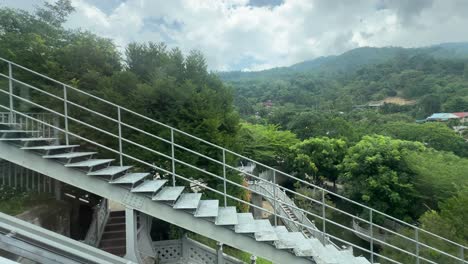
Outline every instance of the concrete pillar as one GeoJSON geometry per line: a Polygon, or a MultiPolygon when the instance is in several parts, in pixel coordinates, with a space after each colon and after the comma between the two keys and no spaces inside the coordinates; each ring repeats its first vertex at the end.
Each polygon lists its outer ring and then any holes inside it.
{"type": "Polygon", "coordinates": [[[225,264],[223,252],[223,244],[221,242],[217,242],[217,264],[225,264]]]}
{"type": "Polygon", "coordinates": [[[136,263],[139,263],[138,259],[139,259],[136,254],[137,250],[137,222],[136,213],[132,208],[126,207],[125,210],[125,215],[126,237],[126,253],[125,258],[132,261],[136,263]]]}
{"type": "MultiPolygon", "coordinates": [[[[251,198],[251,202],[252,204],[261,208],[263,208],[262,196],[258,195],[259,194],[252,193],[251,198]]],[[[263,218],[262,217],[262,213],[263,211],[255,207],[252,207],[253,211],[252,213],[254,218],[257,219],[263,218]]]]}

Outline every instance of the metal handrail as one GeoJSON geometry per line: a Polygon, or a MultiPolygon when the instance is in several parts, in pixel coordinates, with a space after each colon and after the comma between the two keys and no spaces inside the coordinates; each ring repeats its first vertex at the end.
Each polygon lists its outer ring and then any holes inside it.
{"type": "MultiPolygon", "coordinates": [[[[226,205],[227,198],[253,207],[257,206],[226,193],[226,183],[250,191],[247,187],[229,180],[226,176],[226,169],[244,173],[236,167],[226,163],[225,157],[226,153],[233,155],[238,158],[250,161],[258,165],[271,170],[293,180],[297,181],[322,192],[322,199],[319,201],[307,196],[301,196],[310,201],[322,205],[323,210],[322,215],[317,215],[295,206],[293,208],[306,214],[323,220],[323,234],[349,245],[353,246],[378,257],[386,258],[373,250],[372,245],[370,251],[352,243],[330,235],[324,232],[327,221],[348,231],[349,228],[327,218],[326,213],[327,208],[349,215],[361,222],[365,222],[377,227],[378,225],[372,221],[372,214],[380,215],[413,229],[417,233],[421,232],[449,243],[460,248],[460,258],[420,242],[417,235],[414,239],[401,235],[410,241],[415,243],[417,250],[421,245],[456,260],[464,261],[464,252],[468,247],[452,241],[378,211],[338,194],[334,193],[315,185],[239,154],[155,120],[91,94],[80,90],[44,75],[7,60],[0,58],[0,60],[8,63],[9,75],[0,73],[2,77],[7,78],[9,82],[9,91],[0,90],[3,94],[7,94],[10,98],[10,107],[0,106],[13,114],[23,114],[14,109],[14,99],[20,100],[50,112],[63,118],[65,123],[65,129],[49,124],[43,124],[54,128],[65,134],[66,140],[71,136],[95,145],[119,155],[121,163],[124,157],[144,165],[155,168],[172,176],[174,185],[177,178],[190,182],[192,181],[176,173],[175,168],[176,163],[196,170],[223,181],[224,185],[224,193],[205,185],[204,188],[224,196],[226,205]],[[64,102],[64,114],[58,112],[14,94],[13,88],[15,82],[64,102]],[[13,78],[13,66],[29,72],[63,86],[63,98],[13,78]],[[118,151],[81,136],[68,130],[68,121],[73,121],[110,136],[119,140],[119,147],[118,151]],[[122,127],[127,127],[165,143],[170,144],[172,149],[172,156],[167,155],[122,137],[122,127]],[[90,113],[116,123],[119,131],[118,135],[69,116],[67,112],[68,105],[72,105],[90,113]],[[67,90],[72,90],[92,98],[116,108],[118,120],[78,104],[67,99],[67,90]],[[172,161],[172,171],[161,168],[123,152],[122,142],[128,143],[145,150],[168,159],[172,161]],[[128,124],[121,120],[121,112],[126,112],[166,128],[171,131],[171,140],[168,140],[128,124]],[[223,177],[188,163],[175,158],[174,147],[191,153],[215,163],[223,166],[223,177]],[[218,160],[176,143],[174,139],[174,132],[178,133],[222,151],[223,161],[218,160]],[[370,220],[362,219],[325,203],[325,195],[337,197],[369,211],[371,216],[370,220]]],[[[254,175],[247,173],[250,176],[276,186],[276,182],[271,183],[254,175]]],[[[413,256],[418,260],[423,260],[433,263],[418,254],[413,256]]],[[[257,208],[273,214],[277,217],[284,218],[275,213],[262,208],[257,208]]],[[[375,241],[379,240],[371,235],[361,234],[375,241]]],[[[287,189],[288,192],[301,195],[296,192],[287,189]]],[[[305,228],[310,228],[300,223],[296,223],[305,228]]],[[[411,252],[404,252],[410,255],[411,252]]],[[[276,196],[271,198],[276,200],[276,196]]],[[[286,204],[280,201],[281,204],[286,204]]],[[[30,117],[26,118],[35,119],[30,117]]]]}

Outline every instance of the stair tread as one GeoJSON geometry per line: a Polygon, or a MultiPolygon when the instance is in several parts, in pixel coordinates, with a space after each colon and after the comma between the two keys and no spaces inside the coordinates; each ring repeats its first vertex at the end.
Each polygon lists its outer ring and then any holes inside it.
{"type": "Polygon", "coordinates": [[[277,226],[275,227],[274,228],[275,232],[280,233],[285,233],[289,232],[285,226],[277,226]]]}
{"type": "Polygon", "coordinates": [[[183,191],[185,187],[180,186],[177,186],[173,187],[166,187],[162,188],[160,192],[159,192],[154,196],[152,200],[159,201],[173,201],[177,200],[177,199],[183,191]]]}
{"type": "Polygon", "coordinates": [[[195,213],[195,217],[214,217],[218,216],[219,208],[219,201],[217,200],[204,200],[200,201],[197,211],[195,213]]]}
{"type": "Polygon", "coordinates": [[[151,173],[128,173],[124,175],[110,182],[110,183],[115,184],[133,184],[137,182],[142,180],[147,177],[151,173]]]}
{"type": "Polygon", "coordinates": [[[95,154],[98,152],[71,152],[67,153],[64,153],[51,155],[47,155],[43,156],[43,158],[56,159],[69,159],[81,157],[90,156],[95,154]]]}
{"type": "Polygon", "coordinates": [[[185,193],[181,195],[176,203],[175,202],[174,209],[197,209],[202,195],[201,193],[185,193]]]}
{"type": "Polygon", "coordinates": [[[217,225],[237,225],[238,221],[236,207],[232,206],[233,207],[220,207],[218,211],[218,215],[216,220],[215,223],[217,225]]]}
{"type": "Polygon", "coordinates": [[[294,252],[297,256],[310,257],[317,257],[323,249],[323,245],[316,239],[307,239],[303,242],[305,243],[300,243],[294,248],[294,252]]]}
{"type": "Polygon", "coordinates": [[[83,161],[74,163],[66,164],[65,167],[93,167],[99,165],[105,164],[114,161],[114,159],[90,159],[83,161]]]}
{"type": "Polygon", "coordinates": [[[278,237],[274,229],[269,220],[255,220],[257,232],[256,230],[255,235],[255,237],[257,241],[274,241],[278,240],[278,237]]]}
{"type": "Polygon", "coordinates": [[[91,172],[86,175],[90,176],[112,176],[130,169],[133,166],[109,166],[109,167],[99,170],[91,172]]]}
{"type": "Polygon", "coordinates": [[[79,145],[48,145],[44,146],[37,146],[27,147],[23,147],[20,149],[27,150],[52,150],[63,149],[79,147],[79,145]]]}
{"type": "Polygon", "coordinates": [[[235,232],[238,233],[255,233],[255,232],[257,229],[255,221],[251,213],[239,213],[238,216],[238,223],[235,227],[235,232]]]}
{"type": "Polygon", "coordinates": [[[131,190],[131,192],[138,193],[143,193],[145,192],[154,193],[158,191],[160,189],[166,184],[167,180],[148,180],[150,181],[145,181],[136,187],[131,190]]]}
{"type": "Polygon", "coordinates": [[[57,140],[57,138],[45,138],[40,137],[36,138],[0,138],[0,141],[19,141],[23,142],[38,141],[50,141],[57,140]]]}
{"type": "Polygon", "coordinates": [[[299,232],[290,232],[286,233],[281,232],[277,233],[279,239],[275,242],[276,247],[280,249],[292,249],[305,242],[306,238],[299,232]]]}

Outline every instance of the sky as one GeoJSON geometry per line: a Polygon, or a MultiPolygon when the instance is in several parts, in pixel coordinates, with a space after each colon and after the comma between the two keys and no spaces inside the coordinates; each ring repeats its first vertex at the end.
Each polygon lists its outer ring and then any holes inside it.
{"type": "MultiPolygon", "coordinates": [[[[468,0],[71,0],[76,10],[65,24],[66,28],[80,28],[114,40],[122,53],[129,42],[164,42],[170,47],[178,47],[186,53],[193,49],[200,50],[205,55],[210,69],[219,71],[234,70],[261,70],[274,67],[285,66],[323,56],[339,54],[354,48],[366,46],[380,47],[385,46],[419,47],[441,43],[468,41],[468,0]]],[[[0,0],[0,5],[33,11],[35,6],[41,6],[44,0],[0,0]]]]}

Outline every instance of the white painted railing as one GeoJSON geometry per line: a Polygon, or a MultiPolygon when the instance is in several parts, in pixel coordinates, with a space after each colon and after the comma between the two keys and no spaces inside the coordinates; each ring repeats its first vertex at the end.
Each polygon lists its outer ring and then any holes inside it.
{"type": "Polygon", "coordinates": [[[191,263],[206,264],[243,264],[244,262],[226,254],[222,253],[222,246],[218,246],[218,250],[213,249],[203,244],[184,236],[182,239],[177,240],[157,241],[153,242],[153,245],[156,252],[156,263],[160,264],[187,263],[183,261],[190,261],[191,263]]]}

